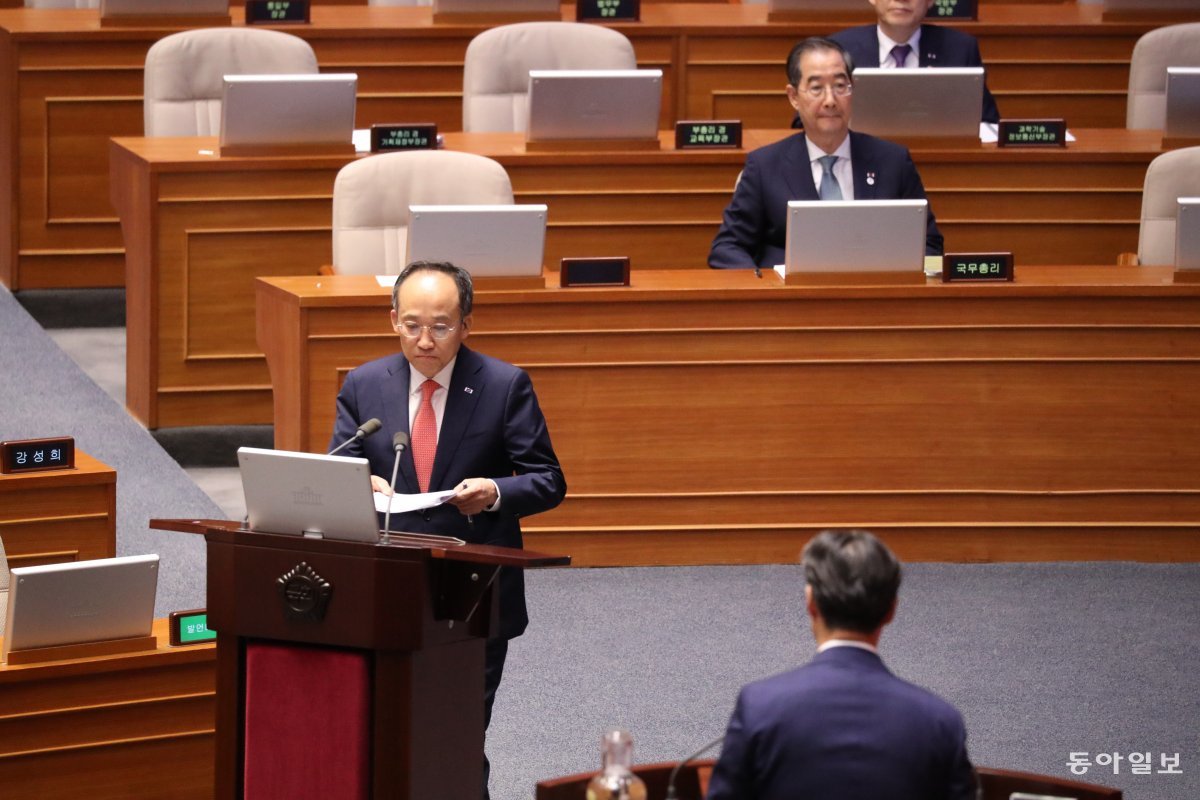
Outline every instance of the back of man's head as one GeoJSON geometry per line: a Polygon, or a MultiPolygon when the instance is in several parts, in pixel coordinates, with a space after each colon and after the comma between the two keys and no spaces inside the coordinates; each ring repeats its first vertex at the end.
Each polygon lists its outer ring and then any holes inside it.
{"type": "Polygon", "coordinates": [[[871,634],[883,625],[894,604],[901,580],[900,564],[892,552],[870,532],[858,530],[829,530],[822,532],[807,544],[801,556],[806,582],[811,589],[816,606],[829,629],[871,634]]]}

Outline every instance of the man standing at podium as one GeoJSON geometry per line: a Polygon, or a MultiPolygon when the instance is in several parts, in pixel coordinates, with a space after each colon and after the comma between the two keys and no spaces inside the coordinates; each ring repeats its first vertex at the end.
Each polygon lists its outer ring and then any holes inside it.
{"type": "MultiPolygon", "coordinates": [[[[751,152],[710,250],[708,262],[712,268],[770,268],[784,261],[788,200],[926,199],[924,187],[906,147],[850,130],[853,85],[852,64],[841,45],[827,38],[811,37],[793,47],[787,62],[788,78],[787,97],[802,119],[805,131],[751,152]]],[[[927,217],[926,255],[942,255],[943,241],[931,208],[927,217]]]]}
{"type": "MultiPolygon", "coordinates": [[[[358,426],[374,416],[383,422],[384,432],[352,444],[344,452],[369,459],[375,490],[390,493],[388,483],[394,459],[393,434],[408,431],[411,445],[402,455],[396,490],[403,493],[457,490],[447,503],[425,511],[392,515],[392,530],[452,535],[474,544],[522,547],[520,518],[556,507],[566,494],[566,484],[530,379],[523,370],[464,347],[472,323],[473,285],[468,272],[447,262],[413,262],[402,271],[393,287],[391,321],[400,338],[401,353],[364,364],[349,373],[337,398],[337,415],[331,448],[353,437],[358,426]]],[[[485,667],[485,727],[490,720],[492,705],[503,671],[509,640],[523,633],[528,623],[522,570],[503,567],[499,579],[500,628],[497,637],[487,641],[485,667]]],[[[486,799],[488,765],[485,758],[484,795],[486,799]]]]}
{"type": "Polygon", "coordinates": [[[883,628],[893,619],[901,576],[898,560],[882,542],[866,531],[823,531],[803,551],[806,605],[818,651],[810,664],[745,686],[740,692],[709,787],[709,800],[975,800],[975,774],[967,756],[965,727],[960,713],[946,701],[891,674],[876,651],[883,628]]]}

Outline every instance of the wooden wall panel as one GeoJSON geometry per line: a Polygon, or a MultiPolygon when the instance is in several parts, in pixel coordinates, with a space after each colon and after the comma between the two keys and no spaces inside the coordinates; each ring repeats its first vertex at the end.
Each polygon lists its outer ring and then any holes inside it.
{"type": "Polygon", "coordinates": [[[157,649],[133,654],[18,666],[0,665],[0,779],[12,797],[89,797],[117,800],[133,797],[211,798],[214,762],[214,647],[210,645],[172,649],[167,646],[166,620],[156,620],[154,631],[159,640],[157,649]]]}
{"type": "Polygon", "coordinates": [[[116,474],[112,469],[84,452],[77,450],[75,469],[0,475],[0,536],[3,540],[9,566],[14,567],[113,557],[116,553],[116,474]]]}
{"type": "MultiPolygon", "coordinates": [[[[637,273],[631,290],[479,292],[470,346],[529,370],[571,489],[563,506],[526,521],[527,546],[570,553],[577,565],[791,562],[808,537],[824,526],[871,526],[913,559],[988,560],[1092,559],[1185,560],[1200,557],[1200,424],[1188,410],[1200,376],[1200,328],[1196,324],[1197,287],[1162,285],[1170,271],[1024,267],[1008,286],[788,289],[746,273],[637,273]]],[[[289,320],[258,331],[274,372],[276,446],[317,450],[330,438],[335,394],[348,369],[399,347],[385,327],[387,295],[361,278],[260,280],[259,319],[289,320]]]]}

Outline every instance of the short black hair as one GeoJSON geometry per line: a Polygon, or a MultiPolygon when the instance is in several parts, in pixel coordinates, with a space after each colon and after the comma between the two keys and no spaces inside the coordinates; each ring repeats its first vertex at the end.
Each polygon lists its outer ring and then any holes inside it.
{"type": "Polygon", "coordinates": [[[817,535],[803,548],[802,559],[806,583],[811,587],[815,603],[829,628],[868,634],[880,628],[894,604],[901,580],[901,566],[894,554],[874,534],[861,530],[826,530],[817,535]]]}
{"type": "Polygon", "coordinates": [[[398,310],[398,297],[401,284],[410,276],[415,273],[425,271],[441,272],[450,276],[454,281],[458,291],[460,310],[460,317],[465,319],[472,311],[473,305],[473,285],[471,276],[466,270],[449,262],[417,261],[409,264],[403,269],[397,278],[392,290],[392,310],[398,310]]]}
{"type": "Polygon", "coordinates": [[[787,59],[786,66],[789,84],[798,88],[801,79],[800,68],[800,62],[803,55],[810,52],[825,51],[835,51],[841,55],[846,66],[847,76],[852,78],[854,69],[853,58],[841,44],[830,38],[818,36],[813,36],[798,42],[790,51],[787,59]]]}

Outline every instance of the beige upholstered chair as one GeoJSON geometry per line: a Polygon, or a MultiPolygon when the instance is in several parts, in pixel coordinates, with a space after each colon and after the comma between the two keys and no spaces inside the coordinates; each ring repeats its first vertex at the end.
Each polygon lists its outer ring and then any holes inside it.
{"type": "Polygon", "coordinates": [[[398,274],[404,265],[410,204],[513,204],[511,181],[502,166],[493,160],[473,154],[438,150],[419,150],[383,154],[362,158],[344,167],[335,178],[333,200],[333,267],[338,274],[398,274]]]}
{"type": "Polygon", "coordinates": [[[212,136],[220,132],[222,77],[227,74],[282,73],[314,74],[318,72],[316,57],[310,45],[298,37],[279,32],[253,28],[211,28],[185,31],[167,36],[154,44],[147,53],[144,74],[144,130],[146,136],[212,136]]]}
{"type": "Polygon", "coordinates": [[[1175,261],[1177,198],[1200,196],[1200,147],[1190,147],[1167,152],[1155,158],[1148,167],[1144,184],[1138,250],[1135,260],[1130,254],[1123,255],[1120,260],[1123,264],[1162,265],[1173,265],[1175,261]]]}
{"type": "MultiPolygon", "coordinates": [[[[99,7],[99,0],[25,0],[24,5],[27,8],[59,8],[86,9],[99,7]]],[[[3,619],[0,619],[0,628],[3,624],[3,619]]]]}
{"type": "Polygon", "coordinates": [[[553,69],[635,69],[637,65],[632,43],[622,34],[612,29],[585,23],[563,22],[531,22],[496,27],[479,34],[470,42],[465,56],[463,98],[463,130],[469,132],[498,131],[524,131],[526,124],[528,74],[530,70],[553,69]]]}
{"type": "Polygon", "coordinates": [[[1200,67],[1200,23],[1188,23],[1159,28],[1146,33],[1137,41],[1132,55],[1128,94],[1126,127],[1132,129],[1161,129],[1165,126],[1166,108],[1166,71],[1168,67],[1200,67]]]}

